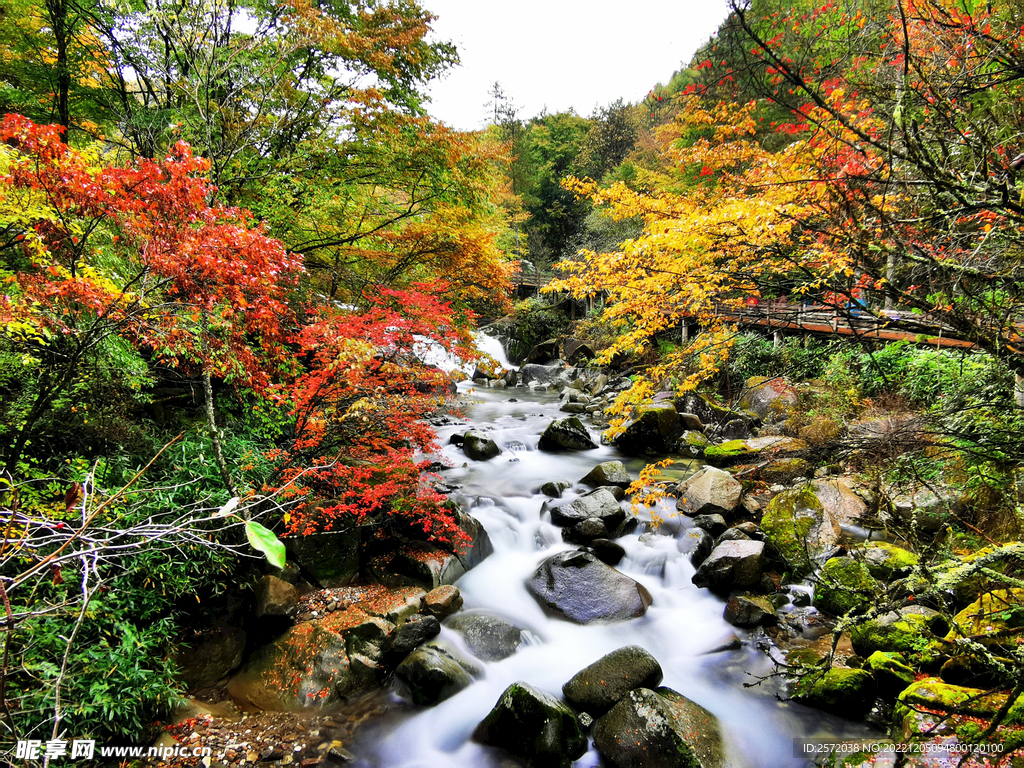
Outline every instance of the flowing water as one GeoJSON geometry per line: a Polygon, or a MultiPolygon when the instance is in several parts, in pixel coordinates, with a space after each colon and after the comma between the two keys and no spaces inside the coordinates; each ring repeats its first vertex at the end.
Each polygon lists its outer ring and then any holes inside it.
{"type": "MultiPolygon", "coordinates": [[[[794,755],[793,738],[832,738],[865,734],[861,726],[774,697],[782,689],[776,679],[745,689],[772,668],[754,640],[735,650],[713,653],[734,631],[723,619],[723,601],[690,583],[694,571],[680,544],[690,525],[667,506],[660,511],[666,522],[654,530],[644,521],[634,533],[617,540],[628,552],[618,569],[645,585],[654,601],[644,617],[615,624],[580,626],[548,616],[525,588],[525,582],[541,561],[572,546],[562,542],[560,532],[540,510],[546,498],[537,491],[542,482],[568,479],[575,487],[563,497],[571,499],[584,490],[575,484],[598,462],[621,458],[634,473],[641,467],[605,445],[590,451],[556,454],[537,451],[538,436],[550,420],[563,417],[556,395],[531,394],[523,389],[476,391],[460,386],[475,402],[464,424],[439,428],[439,438],[454,468],[444,473],[445,482],[462,486],[453,497],[484,524],[494,545],[494,554],[458,581],[467,609],[485,609],[527,630],[525,644],[509,659],[480,665],[485,673],[473,685],[436,706],[422,709],[403,702],[396,694],[390,714],[365,731],[356,751],[367,768],[470,768],[509,765],[506,754],[470,741],[470,734],[510,683],[521,680],[558,695],[563,684],[583,667],[616,648],[635,643],[649,650],[662,664],[665,684],[704,706],[720,718],[733,764],[747,768],[775,768],[810,764],[794,755]],[[486,463],[468,460],[457,447],[447,445],[449,437],[470,427],[487,430],[504,452],[486,463]]],[[[599,757],[592,749],[576,766],[599,766],[599,757]]],[[[442,627],[442,638],[462,647],[457,633],[442,627]]]]}

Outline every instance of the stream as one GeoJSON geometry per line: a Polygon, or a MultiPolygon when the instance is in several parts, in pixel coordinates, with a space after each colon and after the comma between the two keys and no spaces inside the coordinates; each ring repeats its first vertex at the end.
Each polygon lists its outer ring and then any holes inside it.
{"type": "MultiPolygon", "coordinates": [[[[756,637],[723,621],[723,600],[690,583],[694,570],[680,543],[692,524],[667,503],[658,513],[665,521],[655,529],[644,514],[636,531],[617,540],[628,553],[617,568],[647,587],[654,601],[644,617],[619,623],[582,626],[548,616],[524,585],[541,561],[560,551],[576,548],[563,542],[560,531],[540,509],[547,498],[537,490],[546,481],[567,480],[574,484],[562,497],[569,500],[588,490],[577,483],[596,463],[621,459],[634,476],[644,464],[608,446],[582,452],[548,453],[536,450],[540,433],[552,419],[563,418],[557,394],[535,394],[525,389],[474,389],[465,381],[459,391],[473,402],[464,423],[438,428],[439,441],[453,468],[442,473],[445,482],[460,487],[451,497],[486,526],[495,552],[457,582],[468,610],[485,610],[524,628],[526,640],[515,655],[496,663],[479,662],[485,673],[473,685],[432,708],[415,707],[394,694],[388,714],[363,731],[355,751],[364,768],[469,768],[510,765],[510,758],[499,750],[474,743],[469,736],[509,684],[521,680],[559,696],[562,685],[579,670],[611,651],[631,643],[644,647],[658,659],[664,671],[663,683],[710,710],[720,719],[732,764],[746,768],[774,768],[811,765],[794,754],[793,738],[838,740],[868,735],[866,727],[793,703],[779,702],[774,695],[785,693],[778,677],[744,689],[773,670],[756,637]],[[504,452],[484,463],[467,459],[459,448],[448,444],[451,435],[472,428],[487,431],[504,452]],[[735,633],[746,640],[741,648],[713,653],[735,633]]],[[[441,637],[468,653],[458,634],[443,626],[441,637]]],[[[593,748],[574,766],[599,766],[601,760],[593,748]]]]}

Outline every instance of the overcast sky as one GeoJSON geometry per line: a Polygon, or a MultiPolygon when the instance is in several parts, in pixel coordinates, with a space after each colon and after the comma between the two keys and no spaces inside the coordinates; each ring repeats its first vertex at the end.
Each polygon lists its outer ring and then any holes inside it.
{"type": "Polygon", "coordinates": [[[689,61],[696,49],[712,35],[726,15],[724,0],[520,0],[423,0],[423,5],[439,18],[433,25],[438,38],[456,43],[462,64],[432,86],[430,114],[455,128],[466,130],[482,128],[487,122],[488,89],[497,80],[519,109],[519,117],[529,119],[546,107],[550,113],[573,109],[582,116],[619,98],[635,103],[658,82],[667,83],[673,72],[689,61]]]}

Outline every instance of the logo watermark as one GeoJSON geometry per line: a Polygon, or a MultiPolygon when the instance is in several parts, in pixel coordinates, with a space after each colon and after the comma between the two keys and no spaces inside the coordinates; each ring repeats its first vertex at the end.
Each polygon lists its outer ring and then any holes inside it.
{"type": "Polygon", "coordinates": [[[90,760],[97,756],[102,757],[137,758],[154,757],[166,760],[172,757],[208,757],[213,755],[210,747],[176,745],[172,746],[102,746],[97,748],[95,740],[87,739],[75,739],[71,740],[53,739],[48,741],[36,740],[19,740],[16,745],[15,758],[22,760],[41,760],[48,759],[52,762],[61,759],[77,760],[82,759],[90,760]]]}

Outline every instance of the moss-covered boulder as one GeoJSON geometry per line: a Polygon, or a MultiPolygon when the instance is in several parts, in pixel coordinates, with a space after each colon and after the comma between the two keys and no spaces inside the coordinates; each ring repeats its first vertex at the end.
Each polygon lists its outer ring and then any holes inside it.
{"type": "Polygon", "coordinates": [[[1024,589],[1003,589],[985,593],[954,617],[953,625],[945,639],[949,641],[967,638],[991,647],[1010,648],[1016,645],[1024,635],[1024,589]]]}
{"type": "Polygon", "coordinates": [[[611,439],[615,447],[627,455],[636,456],[652,454],[657,455],[673,452],[677,440],[684,431],[678,412],[673,404],[669,402],[647,404],[640,406],[634,419],[627,422],[620,433],[611,439]]]}
{"type": "Polygon", "coordinates": [[[591,437],[589,432],[577,416],[550,422],[540,437],[538,445],[539,450],[553,452],[566,451],[589,450],[598,447],[591,437]]]}
{"type": "Polygon", "coordinates": [[[561,688],[567,701],[577,709],[596,717],[603,715],[631,691],[637,688],[653,688],[659,685],[663,677],[663,671],[657,660],[644,648],[635,645],[624,647],[611,652],[578,672],[561,688]]]}
{"type": "Polygon", "coordinates": [[[798,403],[798,395],[791,383],[780,377],[751,377],[746,382],[738,404],[741,409],[751,411],[766,422],[775,423],[787,419],[794,411],[798,403]]]}
{"type": "Polygon", "coordinates": [[[850,557],[831,558],[819,573],[816,580],[814,602],[819,610],[837,617],[852,613],[856,614],[865,612],[875,600],[879,591],[878,585],[864,564],[850,557]]]}
{"type": "Polygon", "coordinates": [[[769,456],[778,457],[805,451],[808,447],[807,443],[799,439],[781,436],[765,436],[752,438],[729,440],[720,444],[706,447],[704,451],[705,458],[708,462],[717,466],[722,466],[765,459],[769,456]]]}
{"type": "Polygon", "coordinates": [[[721,730],[717,719],[712,713],[673,690],[663,687],[655,690],[640,688],[631,691],[594,725],[594,743],[610,768],[724,768],[728,765],[721,730]]]}
{"type": "Polygon", "coordinates": [[[794,689],[793,698],[800,702],[818,709],[852,718],[859,718],[866,714],[870,709],[874,700],[876,689],[874,679],[870,673],[860,669],[832,668],[823,673],[813,672],[802,677],[794,689]]]}
{"type": "Polygon", "coordinates": [[[566,705],[553,696],[523,682],[515,682],[505,690],[494,707],[473,733],[474,740],[503,749],[516,757],[530,761],[533,765],[567,768],[587,751],[587,741],[582,733],[575,713],[566,705]]]}
{"type": "Polygon", "coordinates": [[[862,550],[862,559],[873,577],[886,581],[908,575],[917,565],[920,559],[917,555],[893,544],[885,542],[870,542],[862,550]]]}
{"type": "Polygon", "coordinates": [[[723,424],[737,417],[737,411],[721,406],[702,394],[691,392],[675,400],[675,406],[678,412],[695,414],[704,425],[723,424]]]}
{"type": "Polygon", "coordinates": [[[924,612],[913,612],[903,610],[891,612],[853,627],[850,631],[850,637],[855,653],[860,656],[867,657],[877,651],[901,653],[927,653],[936,639],[930,628],[932,621],[930,615],[924,612]]]}
{"type": "MultiPolygon", "coordinates": [[[[959,717],[991,719],[1006,702],[1007,694],[1001,692],[989,693],[982,689],[948,684],[937,678],[927,678],[912,683],[899,696],[894,718],[901,730],[900,735],[908,739],[920,737],[927,729],[921,716],[929,713],[954,714],[959,717]]],[[[1011,707],[1004,721],[1005,726],[1024,725],[1024,699],[1018,699],[1011,707]]]]}
{"type": "Polygon", "coordinates": [[[469,431],[463,437],[462,449],[466,456],[474,460],[481,461],[485,461],[499,455],[501,451],[500,447],[485,433],[478,431],[469,431]]]}
{"type": "Polygon", "coordinates": [[[771,500],[762,518],[761,525],[766,541],[785,561],[793,575],[805,575],[813,569],[815,559],[836,545],[841,537],[840,526],[833,516],[825,510],[810,485],[780,493],[771,500]]]}
{"type": "Polygon", "coordinates": [[[813,470],[812,465],[807,460],[797,457],[790,457],[771,460],[759,470],[759,478],[768,484],[787,483],[798,477],[807,477],[813,470]]]}
{"type": "Polygon", "coordinates": [[[865,660],[863,668],[871,673],[875,679],[879,694],[888,698],[894,698],[909,685],[914,682],[916,675],[915,670],[906,663],[905,657],[901,654],[876,651],[865,660]]]}
{"type": "Polygon", "coordinates": [[[675,450],[678,453],[695,458],[703,457],[705,448],[710,445],[710,440],[701,432],[693,430],[685,430],[677,442],[675,450]]]}

